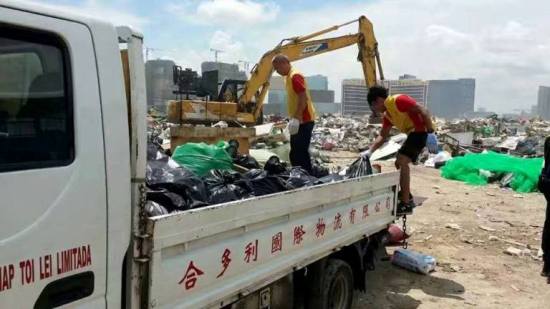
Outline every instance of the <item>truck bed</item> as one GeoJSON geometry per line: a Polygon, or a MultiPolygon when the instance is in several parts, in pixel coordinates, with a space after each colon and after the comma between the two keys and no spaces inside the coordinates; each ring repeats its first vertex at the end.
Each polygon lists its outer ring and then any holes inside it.
{"type": "Polygon", "coordinates": [[[175,214],[150,218],[147,222],[147,234],[151,235],[149,246],[149,308],[198,308],[223,306],[280,278],[343,247],[384,229],[395,220],[396,190],[399,178],[398,172],[390,172],[310,187],[234,202],[216,205],[175,214]]]}

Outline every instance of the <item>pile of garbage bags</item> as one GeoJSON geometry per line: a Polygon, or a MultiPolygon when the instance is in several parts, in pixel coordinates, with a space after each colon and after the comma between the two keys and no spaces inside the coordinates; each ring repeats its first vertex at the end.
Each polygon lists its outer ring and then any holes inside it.
{"type": "Polygon", "coordinates": [[[462,157],[456,157],[446,163],[442,170],[442,176],[448,179],[459,180],[474,185],[484,185],[490,182],[500,181],[503,187],[509,186],[514,190],[518,192],[531,192],[537,190],[537,184],[543,162],[543,158],[520,158],[508,155],[490,152],[479,154],[468,154],[462,157]]]}
{"type": "Polygon", "coordinates": [[[360,158],[347,169],[347,175],[329,174],[327,170],[317,171],[321,178],[311,175],[300,167],[290,167],[276,156],[272,156],[265,164],[263,168],[251,157],[246,155],[239,155],[234,148],[239,148],[236,144],[223,145],[219,143],[215,145],[197,144],[190,143],[176,148],[173,158],[166,155],[161,148],[153,144],[148,145],[146,173],[147,198],[146,211],[149,216],[156,216],[223,203],[280,192],[372,174],[372,169],[368,158],[360,158]],[[232,169],[232,162],[237,162],[248,168],[246,172],[240,173],[232,169]],[[186,158],[185,151],[193,154],[186,158]]]}

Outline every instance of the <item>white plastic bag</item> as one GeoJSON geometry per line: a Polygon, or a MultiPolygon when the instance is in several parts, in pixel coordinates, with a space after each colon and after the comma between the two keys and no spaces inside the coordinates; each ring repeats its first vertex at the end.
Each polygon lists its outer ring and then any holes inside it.
{"type": "Polygon", "coordinates": [[[400,248],[395,251],[392,258],[392,262],[393,264],[414,272],[417,272],[423,274],[428,274],[435,269],[436,261],[434,257],[416,252],[409,250],[400,248]]]}

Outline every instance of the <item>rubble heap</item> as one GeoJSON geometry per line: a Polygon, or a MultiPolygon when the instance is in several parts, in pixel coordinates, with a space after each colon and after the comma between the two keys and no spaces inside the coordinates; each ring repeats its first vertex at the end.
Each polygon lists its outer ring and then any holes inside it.
{"type": "MultiPolygon", "coordinates": [[[[381,125],[379,124],[369,124],[368,116],[360,117],[353,117],[339,116],[332,114],[324,114],[318,119],[313,133],[312,142],[312,147],[322,150],[329,151],[343,151],[360,152],[366,150],[378,135],[381,125]]],[[[396,130],[391,133],[398,133],[396,130]]]]}

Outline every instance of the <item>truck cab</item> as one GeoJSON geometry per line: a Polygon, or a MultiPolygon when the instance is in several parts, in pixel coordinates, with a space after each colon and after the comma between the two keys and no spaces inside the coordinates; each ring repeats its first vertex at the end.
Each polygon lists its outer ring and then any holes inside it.
{"type": "Polygon", "coordinates": [[[38,6],[4,1],[0,5],[0,163],[0,194],[3,214],[0,225],[0,279],[0,307],[7,308],[49,307],[70,303],[85,303],[95,308],[107,306],[119,307],[122,281],[122,264],[130,243],[131,202],[130,145],[124,81],[116,29],[109,24],[38,6]]]}

